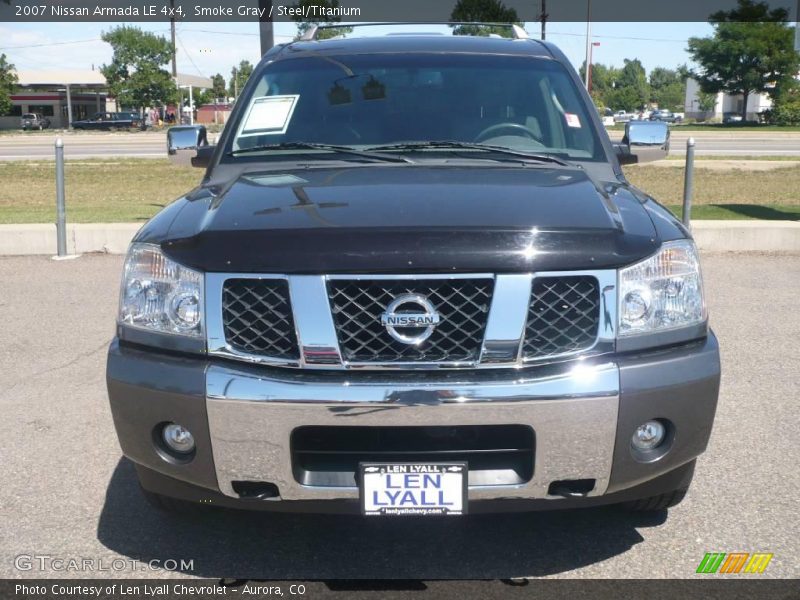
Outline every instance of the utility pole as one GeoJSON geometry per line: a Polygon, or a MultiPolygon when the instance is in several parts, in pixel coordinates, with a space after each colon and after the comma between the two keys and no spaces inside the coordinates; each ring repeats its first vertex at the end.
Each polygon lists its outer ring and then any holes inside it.
{"type": "Polygon", "coordinates": [[[588,91],[590,84],[590,77],[591,45],[591,0],[587,0],[587,19],[586,40],[585,63],[585,85],[588,91]]]}
{"type": "Polygon", "coordinates": [[[592,47],[600,46],[600,42],[592,42],[590,46],[589,60],[587,64],[587,90],[591,95],[592,87],[592,64],[593,56],[592,47]]]}
{"type": "Polygon", "coordinates": [[[546,11],[546,0],[541,0],[541,12],[540,16],[541,30],[541,40],[546,40],[546,24],[548,15],[546,11]]]}
{"type": "Polygon", "coordinates": [[[272,16],[272,0],[258,0],[259,14],[260,45],[261,49],[261,56],[265,55],[274,45],[274,36],[272,16]]]}
{"type": "MultiPolygon", "coordinates": [[[[176,56],[177,52],[176,45],[176,36],[175,21],[174,16],[170,16],[171,42],[173,50],[172,57],[172,76],[177,85],[177,73],[176,56]]],[[[170,5],[174,10],[174,0],[170,0],[170,5]]]]}
{"type": "MultiPolygon", "coordinates": [[[[178,109],[178,118],[182,117],[182,94],[179,87],[177,75],[177,69],[176,56],[177,54],[175,20],[171,14],[170,19],[171,40],[172,48],[172,59],[171,64],[173,81],[179,94],[178,109]]],[[[170,0],[170,6],[174,11],[174,0],[170,0]]],[[[166,121],[166,106],[163,110],[164,114],[164,118],[166,121]]],[[[179,120],[177,124],[181,124],[179,120]]]]}

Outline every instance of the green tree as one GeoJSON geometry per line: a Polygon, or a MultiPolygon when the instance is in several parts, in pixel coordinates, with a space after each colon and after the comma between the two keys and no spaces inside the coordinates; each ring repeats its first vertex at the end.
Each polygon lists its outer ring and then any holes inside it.
{"type": "Polygon", "coordinates": [[[678,70],[675,70],[662,67],[655,67],[651,72],[649,76],[649,81],[652,92],[655,92],[676,83],[681,83],[683,80],[678,70]]]}
{"type": "Polygon", "coordinates": [[[12,105],[10,96],[14,91],[16,87],[18,79],[13,65],[8,62],[5,54],[0,54],[0,115],[4,115],[10,113],[12,105]]]}
{"type": "Polygon", "coordinates": [[[717,102],[717,98],[718,94],[714,93],[705,93],[701,91],[697,95],[697,105],[699,110],[703,112],[711,112],[715,109],[717,102]]]}
{"type": "Polygon", "coordinates": [[[227,96],[227,92],[226,83],[224,78],[221,74],[217,73],[212,78],[212,86],[211,93],[214,99],[218,99],[223,98],[223,99],[227,96]]]}
{"type": "MultiPolygon", "coordinates": [[[[195,107],[199,107],[206,104],[212,104],[215,100],[212,90],[205,89],[193,87],[192,90],[192,97],[195,107]]],[[[188,103],[188,93],[184,99],[188,103]]]]}
{"type": "Polygon", "coordinates": [[[229,96],[236,97],[240,94],[243,88],[253,71],[254,67],[248,60],[242,60],[239,65],[232,68],[231,73],[231,77],[228,90],[229,96]]]}
{"type": "Polygon", "coordinates": [[[617,86],[606,94],[605,100],[607,105],[615,111],[620,110],[624,110],[628,112],[640,110],[643,106],[640,95],[636,92],[635,88],[628,86],[623,87],[617,86]]]}
{"type": "Polygon", "coordinates": [[[643,107],[649,102],[650,96],[650,89],[645,70],[641,63],[638,59],[624,59],[624,66],[620,71],[617,80],[617,88],[622,89],[628,88],[628,94],[631,98],[635,97],[635,108],[639,108],[643,107]]]}
{"type": "Polygon", "coordinates": [[[108,84],[110,94],[117,99],[118,105],[139,108],[162,105],[176,100],[177,94],[175,83],[170,74],[164,67],[171,61],[174,51],[172,44],[162,37],[131,26],[121,26],[104,33],[101,38],[112,46],[113,54],[111,63],[100,68],[108,84]]]}
{"type": "Polygon", "coordinates": [[[678,110],[684,107],[686,87],[686,79],[682,76],[680,68],[675,70],[662,67],[656,67],[651,72],[649,76],[650,94],[650,102],[656,104],[661,108],[666,108],[672,110],[678,110]]]}
{"type": "MultiPolygon", "coordinates": [[[[459,0],[451,13],[451,21],[460,22],[507,23],[522,26],[515,9],[505,7],[500,0],[459,0]]],[[[458,25],[453,27],[453,35],[487,36],[493,34],[509,38],[513,37],[513,32],[510,27],[498,27],[474,25],[458,25]]]]}
{"type": "MultiPolygon", "coordinates": [[[[328,17],[328,20],[312,19],[304,21],[302,15],[293,15],[292,18],[297,24],[297,34],[296,39],[298,39],[309,30],[312,26],[329,25],[335,25],[341,22],[341,18],[337,16],[328,17]]],[[[315,11],[314,16],[322,15],[327,11],[331,11],[339,8],[339,0],[301,0],[293,7],[298,8],[302,7],[308,9],[314,7],[315,11]]],[[[321,40],[344,36],[352,32],[352,27],[334,27],[336,28],[322,29],[317,32],[317,39],[321,40]]]]}
{"type": "MultiPolygon", "coordinates": [[[[602,101],[603,107],[616,108],[609,103],[610,98],[615,87],[619,74],[619,70],[613,67],[605,65],[601,63],[592,63],[592,76],[591,87],[592,97],[602,101]]],[[[581,80],[585,82],[586,64],[584,60],[579,70],[581,80]]]]}
{"type": "Polygon", "coordinates": [[[730,11],[720,11],[709,17],[715,32],[708,38],[689,38],[688,52],[699,67],[691,72],[704,93],[717,93],[721,91],[742,96],[742,117],[746,118],[748,96],[752,94],[767,93],[774,96],[783,87],[791,85],[791,81],[800,70],[800,54],[793,49],[793,32],[788,23],[788,12],[782,8],[770,10],[766,3],[749,0],[738,0],[738,7],[730,11]]]}

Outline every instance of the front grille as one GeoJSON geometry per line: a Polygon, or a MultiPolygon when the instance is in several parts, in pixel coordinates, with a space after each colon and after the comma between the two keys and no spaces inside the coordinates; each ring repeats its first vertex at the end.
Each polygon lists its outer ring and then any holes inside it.
{"type": "Polygon", "coordinates": [[[523,425],[452,425],[448,426],[303,426],[292,431],[290,444],[294,477],[301,484],[311,486],[340,487],[355,487],[359,462],[397,463],[468,462],[469,485],[519,485],[530,481],[533,475],[535,436],[531,427],[523,425]]]}
{"type": "Polygon", "coordinates": [[[598,281],[594,276],[575,276],[547,277],[534,278],[523,347],[523,359],[535,359],[588,349],[594,344],[598,332],[600,301],[598,281]]]}
{"type": "Polygon", "coordinates": [[[328,292],[343,359],[352,362],[477,362],[482,344],[494,285],[493,279],[466,278],[461,279],[381,280],[331,280],[328,284],[328,292]],[[381,316],[393,299],[404,294],[421,294],[433,304],[440,316],[440,321],[428,339],[417,345],[406,344],[393,339],[381,323],[381,316]]]}
{"type": "Polygon", "coordinates": [[[291,359],[300,358],[289,296],[289,289],[287,281],[280,279],[229,279],[224,282],[222,297],[223,324],[226,342],[236,350],[272,358],[291,359]]]}

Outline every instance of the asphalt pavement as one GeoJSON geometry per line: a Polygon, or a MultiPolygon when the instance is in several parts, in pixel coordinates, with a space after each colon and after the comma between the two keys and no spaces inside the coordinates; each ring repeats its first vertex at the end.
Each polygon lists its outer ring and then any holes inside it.
{"type": "MultiPolygon", "coordinates": [[[[175,572],[119,570],[101,573],[110,577],[236,577],[282,579],[413,579],[411,589],[451,590],[466,598],[484,589],[483,597],[507,598],[500,580],[533,577],[580,578],[691,578],[706,552],[774,552],[774,557],[762,577],[800,577],[797,506],[800,495],[799,453],[796,432],[799,388],[800,328],[796,304],[800,293],[800,255],[705,255],[703,259],[712,325],[720,338],[723,358],[723,381],[717,417],[708,452],[699,459],[693,487],[682,505],[651,516],[633,515],[609,508],[506,515],[477,515],[448,520],[367,520],[357,517],[212,511],[198,517],[168,517],[151,508],[140,496],[132,465],[121,457],[107,401],[104,378],[105,351],[113,333],[122,256],[90,255],[60,263],[43,257],[0,258],[0,414],[0,577],[81,577],[88,573],[15,568],[15,558],[23,554],[105,561],[192,560],[192,567],[175,572]],[[443,578],[492,580],[452,584],[423,582],[443,578]]],[[[332,583],[329,589],[349,589],[347,583],[332,583]]]]}
{"type": "MultiPolygon", "coordinates": [[[[691,137],[695,139],[695,152],[697,156],[796,156],[800,159],[800,132],[783,132],[775,131],[769,132],[747,131],[682,131],[679,127],[675,127],[671,129],[670,155],[686,155],[686,141],[691,137]]],[[[615,141],[621,140],[623,131],[609,131],[610,138],[615,141]]]]}
{"type": "MultiPolygon", "coordinates": [[[[120,157],[135,158],[162,158],[166,156],[166,140],[164,131],[110,133],[100,132],[79,132],[57,133],[53,132],[7,135],[0,136],[0,161],[17,160],[51,160],[54,156],[54,141],[59,135],[64,139],[65,158],[75,160],[79,159],[120,157]]],[[[696,152],[697,156],[708,155],[754,156],[775,155],[800,157],[800,132],[714,131],[681,131],[679,127],[672,129],[671,153],[677,155],[685,154],[686,139],[691,136],[696,139],[696,152]]],[[[620,131],[610,131],[611,139],[618,140],[624,134],[620,131]]],[[[217,134],[210,134],[211,140],[215,139],[217,134]]]]}
{"type": "Polygon", "coordinates": [[[61,137],[64,143],[65,159],[70,160],[117,157],[134,158],[166,158],[166,134],[162,132],[121,132],[117,133],[95,132],[36,132],[29,134],[7,135],[0,136],[0,161],[19,160],[50,160],[54,158],[54,146],[56,138],[61,137]]]}

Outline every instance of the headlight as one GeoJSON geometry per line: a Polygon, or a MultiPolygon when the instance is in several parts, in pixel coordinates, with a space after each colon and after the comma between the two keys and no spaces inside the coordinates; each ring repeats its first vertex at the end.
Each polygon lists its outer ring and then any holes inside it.
{"type": "Polygon", "coordinates": [[[120,296],[119,323],[152,331],[196,337],[201,337],[203,333],[203,274],[180,265],[163,254],[158,246],[149,244],[132,244],[125,262],[120,296]]]}
{"type": "Polygon", "coordinates": [[[688,239],[664,244],[658,253],[647,259],[619,271],[619,335],[623,336],[667,330],[699,324],[706,320],[706,315],[699,261],[694,243],[688,239]]]}

